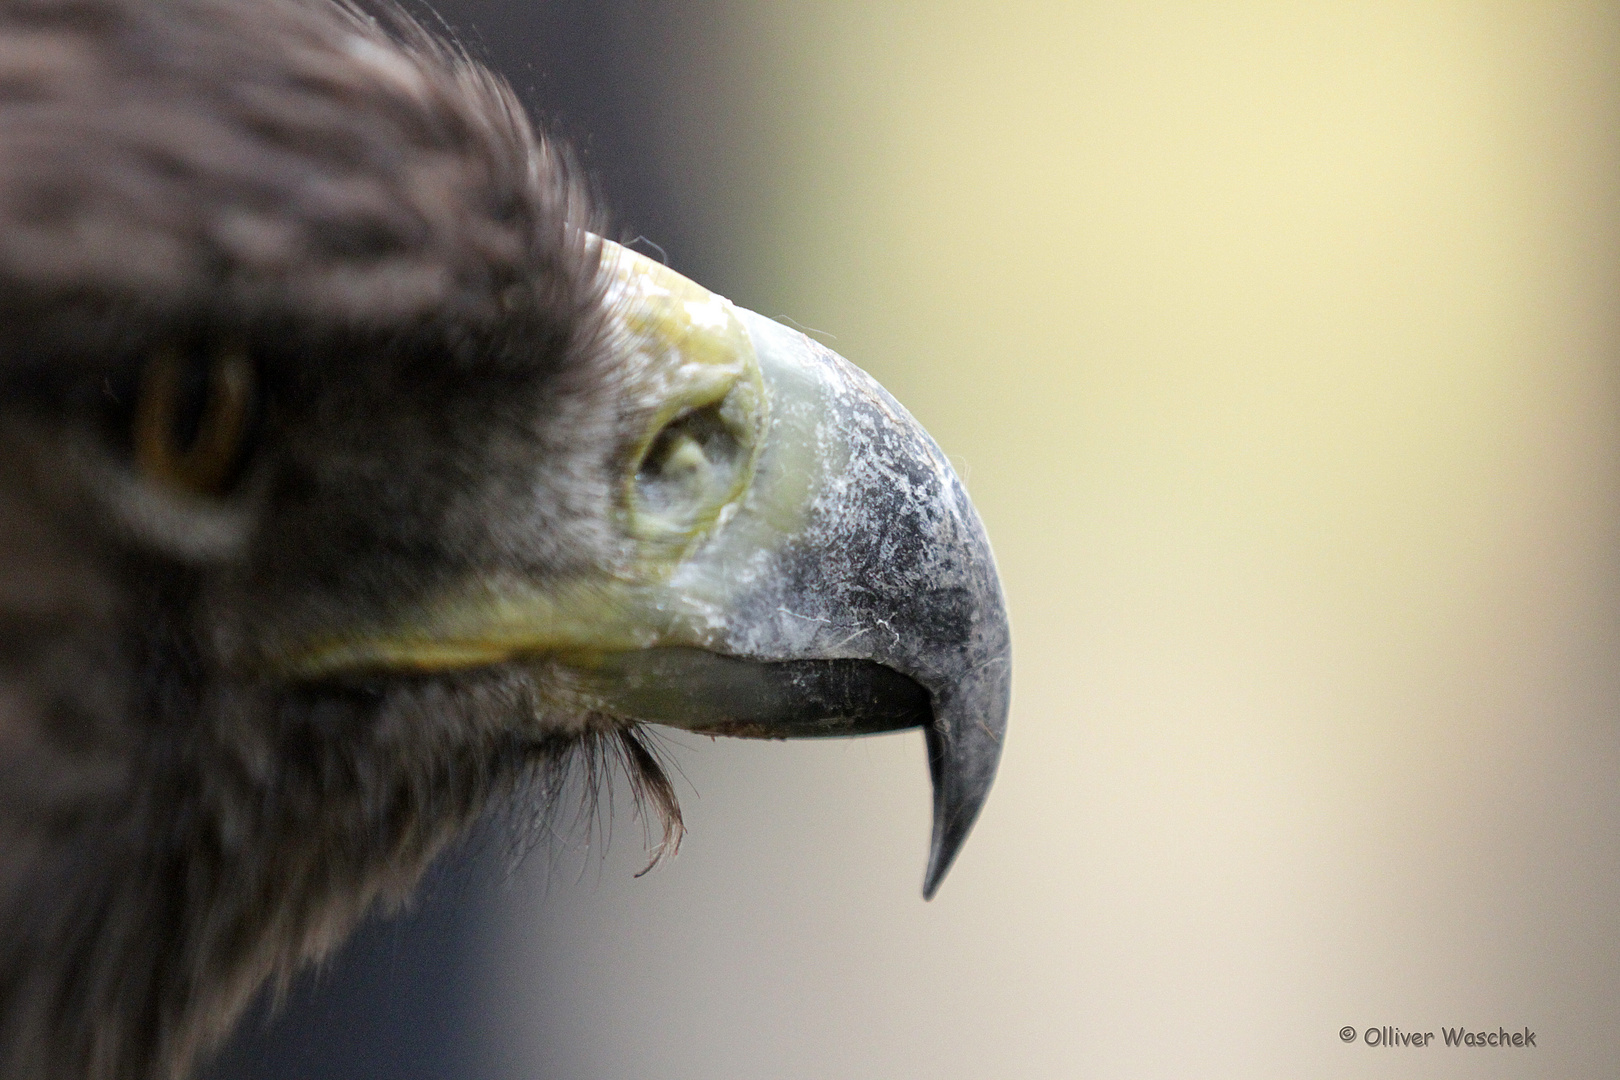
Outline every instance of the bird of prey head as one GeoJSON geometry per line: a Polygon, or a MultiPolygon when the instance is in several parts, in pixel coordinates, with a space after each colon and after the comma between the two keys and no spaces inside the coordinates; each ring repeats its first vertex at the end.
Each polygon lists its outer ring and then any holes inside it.
{"type": "Polygon", "coordinates": [[[670,788],[637,733],[642,722],[759,738],[924,729],[935,791],[931,894],[973,822],[993,776],[1008,704],[1008,630],[980,523],[937,447],[877,384],[824,348],[604,239],[566,159],[536,136],[501,82],[397,15],[329,0],[0,0],[0,1077],[140,1080],[181,1075],[262,985],[331,948],[368,909],[400,899],[435,855],[494,800],[575,756],[613,749],[665,813],[675,813],[670,788]]]}

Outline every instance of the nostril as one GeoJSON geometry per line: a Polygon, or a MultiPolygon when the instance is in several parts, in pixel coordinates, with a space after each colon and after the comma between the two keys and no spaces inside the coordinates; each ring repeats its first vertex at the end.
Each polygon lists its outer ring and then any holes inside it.
{"type": "Polygon", "coordinates": [[[667,476],[679,478],[705,470],[709,464],[702,445],[689,435],[682,433],[669,451],[662,471],[667,476]]]}
{"type": "Polygon", "coordinates": [[[700,514],[731,491],[744,460],[743,447],[722,414],[720,403],[686,412],[668,424],[654,440],[636,472],[636,490],[643,508],[658,514],[687,513],[700,514]]]}

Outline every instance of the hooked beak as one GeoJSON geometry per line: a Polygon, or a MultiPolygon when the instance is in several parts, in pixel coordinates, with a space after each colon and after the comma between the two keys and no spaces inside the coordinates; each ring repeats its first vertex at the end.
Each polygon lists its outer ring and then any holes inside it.
{"type": "Polygon", "coordinates": [[[735,516],[668,583],[673,592],[718,589],[723,614],[701,648],[669,647],[603,654],[590,672],[590,688],[621,713],[698,732],[772,738],[854,735],[921,727],[926,737],[934,796],[932,841],[923,894],[931,898],[963,843],[989,792],[1000,755],[1010,698],[1010,632],[991,550],[977,515],[941,450],[911,416],[869,376],[805,335],[744,309],[736,309],[758,360],[770,414],[753,484],[735,516]],[[790,490],[797,505],[786,530],[772,520],[790,490]]]}
{"type": "Polygon", "coordinates": [[[984,804],[999,760],[1010,698],[1010,636],[1001,590],[984,528],[943,453],[916,421],[868,375],[803,334],[736,306],[640,255],[602,240],[616,350],[665,373],[647,385],[675,387],[625,480],[623,520],[656,571],[572,582],[480,582],[400,626],[303,651],[289,665],[300,675],[319,677],[354,669],[435,669],[534,659],[566,673],[573,705],[591,712],[713,734],[768,738],[855,735],[922,727],[933,785],[933,833],[923,895],[936,891],[984,804]]]}

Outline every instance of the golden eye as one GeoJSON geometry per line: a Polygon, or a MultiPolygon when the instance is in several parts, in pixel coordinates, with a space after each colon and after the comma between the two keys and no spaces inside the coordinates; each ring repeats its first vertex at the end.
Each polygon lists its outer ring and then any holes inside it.
{"type": "Polygon", "coordinates": [[[233,349],[191,359],[170,348],[154,352],[142,374],[132,431],[136,463],[149,476],[172,487],[197,495],[221,495],[236,477],[249,432],[255,384],[253,365],[243,353],[233,349]]]}

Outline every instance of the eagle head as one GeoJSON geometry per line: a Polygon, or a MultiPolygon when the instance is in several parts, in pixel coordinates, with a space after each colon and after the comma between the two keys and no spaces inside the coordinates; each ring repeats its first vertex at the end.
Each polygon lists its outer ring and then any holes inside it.
{"type": "Polygon", "coordinates": [[[924,892],[935,889],[981,807],[996,766],[1008,703],[1008,624],[983,528],[943,455],[909,415],[862,372],[802,335],[743,309],[608,239],[566,154],[536,135],[503,83],[393,10],[318,0],[0,0],[0,1076],[56,1079],[177,1077],[260,988],[332,948],[365,912],[404,897],[430,860],[498,798],[542,798],[569,761],[620,758],[678,840],[679,811],[640,725],[763,738],[839,735],[922,727],[934,785],[934,838],[924,892]]]}

